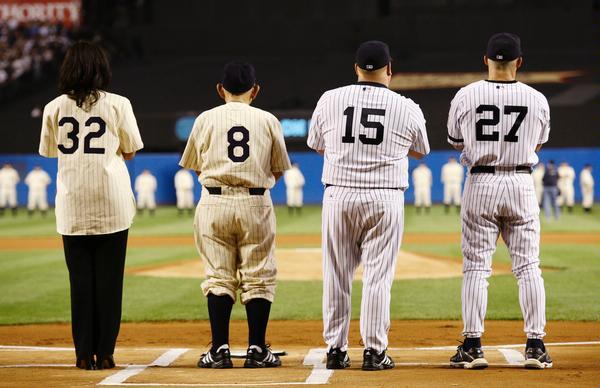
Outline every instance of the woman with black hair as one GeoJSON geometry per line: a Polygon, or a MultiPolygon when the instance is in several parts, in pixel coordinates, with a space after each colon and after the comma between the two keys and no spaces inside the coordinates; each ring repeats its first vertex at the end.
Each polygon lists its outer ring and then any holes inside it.
{"type": "Polygon", "coordinates": [[[109,62],[105,51],[98,45],[86,42],[77,42],[68,50],[60,70],[59,81],[59,96],[47,104],[44,109],[39,154],[46,157],[58,157],[56,208],[57,231],[62,235],[66,261],[69,272],[71,299],[72,331],[77,360],[76,367],[83,369],[106,369],[115,367],[113,355],[120,326],[123,280],[128,230],[135,214],[135,205],[129,174],[124,161],[130,160],[143,145],[129,99],[106,91],[111,77],[109,62]]]}

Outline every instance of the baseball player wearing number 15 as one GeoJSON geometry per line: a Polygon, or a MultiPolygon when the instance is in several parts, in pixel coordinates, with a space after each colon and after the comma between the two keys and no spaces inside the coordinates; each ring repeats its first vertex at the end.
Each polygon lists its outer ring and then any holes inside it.
{"type": "Polygon", "coordinates": [[[481,347],[481,337],[484,331],[484,320],[486,312],[488,279],[492,272],[491,263],[498,238],[501,234],[512,258],[512,270],[518,281],[520,304],[525,323],[524,328],[527,338],[524,367],[535,369],[548,368],[553,365],[543,343],[545,323],[545,291],[540,269],[539,251],[540,231],[539,208],[531,172],[538,159],[536,152],[548,139],[550,128],[549,108],[546,98],[536,90],[516,80],[517,70],[522,63],[520,39],[515,34],[499,33],[490,37],[484,62],[488,67],[489,79],[476,82],[461,89],[452,101],[448,121],[448,142],[461,151],[461,162],[469,168],[469,175],[465,185],[461,212],[463,265],[462,310],[465,340],[451,359],[451,366],[478,369],[488,367],[481,347]]]}
{"type": "Polygon", "coordinates": [[[280,123],[271,113],[249,106],[259,92],[253,65],[233,62],[225,65],[223,81],[217,85],[217,91],[226,104],[204,112],[197,117],[180,163],[182,167],[197,171],[203,187],[201,198],[196,210],[194,226],[196,244],[206,270],[206,279],[202,284],[203,293],[207,297],[212,336],[212,348],[198,360],[198,366],[204,368],[232,368],[232,363],[228,344],[230,314],[239,288],[241,302],[245,305],[249,329],[249,345],[244,366],[248,368],[276,367],[281,365],[280,359],[267,348],[265,338],[271,304],[274,298],[276,269],[274,253],[275,217],[269,190],[290,166],[280,123]]]}

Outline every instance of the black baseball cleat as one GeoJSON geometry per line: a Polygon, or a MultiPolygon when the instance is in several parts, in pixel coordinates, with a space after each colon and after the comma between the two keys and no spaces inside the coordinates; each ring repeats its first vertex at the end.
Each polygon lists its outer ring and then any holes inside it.
{"type": "Polygon", "coordinates": [[[349,355],[348,357],[347,351],[343,351],[339,348],[331,348],[327,354],[326,369],[345,369],[351,365],[349,355]]]}
{"type": "Polygon", "coordinates": [[[244,363],[244,368],[264,368],[277,367],[281,366],[281,361],[278,356],[272,353],[268,347],[260,347],[256,345],[251,345],[247,350],[246,359],[244,363]]]}
{"type": "Polygon", "coordinates": [[[115,367],[115,363],[114,360],[113,355],[110,355],[106,356],[98,357],[96,363],[96,369],[100,370],[107,369],[111,369],[115,367]]]}
{"type": "Polygon", "coordinates": [[[206,353],[202,354],[197,364],[198,367],[203,368],[210,368],[221,369],[232,368],[233,364],[231,358],[229,347],[228,345],[223,345],[214,352],[210,350],[206,353]]]}
{"type": "Polygon", "coordinates": [[[375,350],[371,348],[364,349],[363,358],[362,370],[367,371],[374,371],[387,369],[391,369],[395,367],[394,361],[387,355],[385,350],[378,354],[375,350]]]}
{"type": "Polygon", "coordinates": [[[483,369],[488,367],[488,362],[484,357],[484,353],[480,347],[473,347],[467,350],[464,349],[464,345],[457,346],[457,352],[450,360],[450,365],[455,368],[474,369],[483,369]]]}
{"type": "Polygon", "coordinates": [[[76,367],[80,369],[89,370],[95,370],[96,366],[93,357],[88,357],[90,358],[77,358],[76,363],[76,367]]]}
{"type": "Polygon", "coordinates": [[[547,352],[541,348],[535,347],[531,347],[526,349],[524,367],[527,369],[540,369],[551,368],[553,365],[552,359],[547,352]]]}

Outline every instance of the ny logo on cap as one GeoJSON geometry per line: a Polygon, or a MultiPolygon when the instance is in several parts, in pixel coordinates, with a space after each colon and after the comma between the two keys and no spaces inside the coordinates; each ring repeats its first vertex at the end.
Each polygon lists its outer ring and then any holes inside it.
{"type": "Polygon", "coordinates": [[[365,65],[366,69],[373,69],[373,65],[366,65],[366,67],[365,65]]]}
{"type": "Polygon", "coordinates": [[[496,59],[502,60],[503,59],[503,55],[496,55],[496,59]]]}

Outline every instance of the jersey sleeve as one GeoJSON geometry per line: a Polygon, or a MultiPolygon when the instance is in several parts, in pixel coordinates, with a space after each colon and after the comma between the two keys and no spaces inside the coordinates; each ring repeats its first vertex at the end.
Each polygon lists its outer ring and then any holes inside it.
{"type": "Polygon", "coordinates": [[[201,114],[195,121],[192,130],[181,159],[179,163],[181,167],[197,171],[201,171],[202,163],[202,159],[201,155],[202,147],[200,135],[202,131],[203,117],[201,114]]]}
{"type": "Polygon", "coordinates": [[[447,139],[448,143],[454,146],[459,146],[464,144],[464,140],[460,126],[460,122],[463,115],[463,103],[462,94],[460,90],[451,102],[448,118],[447,125],[448,134],[447,135],[447,139]]]}
{"type": "Polygon", "coordinates": [[[414,135],[412,144],[410,149],[416,152],[421,154],[426,155],[430,152],[430,148],[427,135],[426,128],[426,121],[421,110],[417,104],[414,104],[414,108],[411,113],[411,127],[413,131],[414,135]]]}
{"type": "Polygon", "coordinates": [[[323,121],[324,117],[322,112],[324,108],[326,99],[326,94],[323,94],[319,100],[313,113],[310,123],[309,133],[308,134],[307,145],[311,148],[317,151],[323,151],[325,148],[325,144],[322,129],[323,121]]]}
{"type": "Polygon", "coordinates": [[[290,169],[291,165],[284,141],[283,131],[279,120],[273,116],[270,121],[270,127],[272,135],[272,141],[271,158],[270,163],[272,172],[281,172],[290,169]]]}
{"type": "Polygon", "coordinates": [[[39,148],[39,153],[41,156],[53,158],[57,157],[58,148],[57,139],[58,135],[57,114],[51,103],[45,106],[43,113],[41,133],[39,148]]]}
{"type": "Polygon", "coordinates": [[[118,128],[119,134],[120,148],[123,153],[132,153],[143,148],[143,144],[140,133],[131,103],[127,98],[123,104],[121,113],[122,115],[118,128]]]}
{"type": "Polygon", "coordinates": [[[546,98],[542,94],[541,99],[541,113],[540,117],[541,125],[542,129],[540,133],[540,137],[537,144],[543,144],[547,142],[549,138],[550,126],[550,111],[548,103],[546,98]]]}

